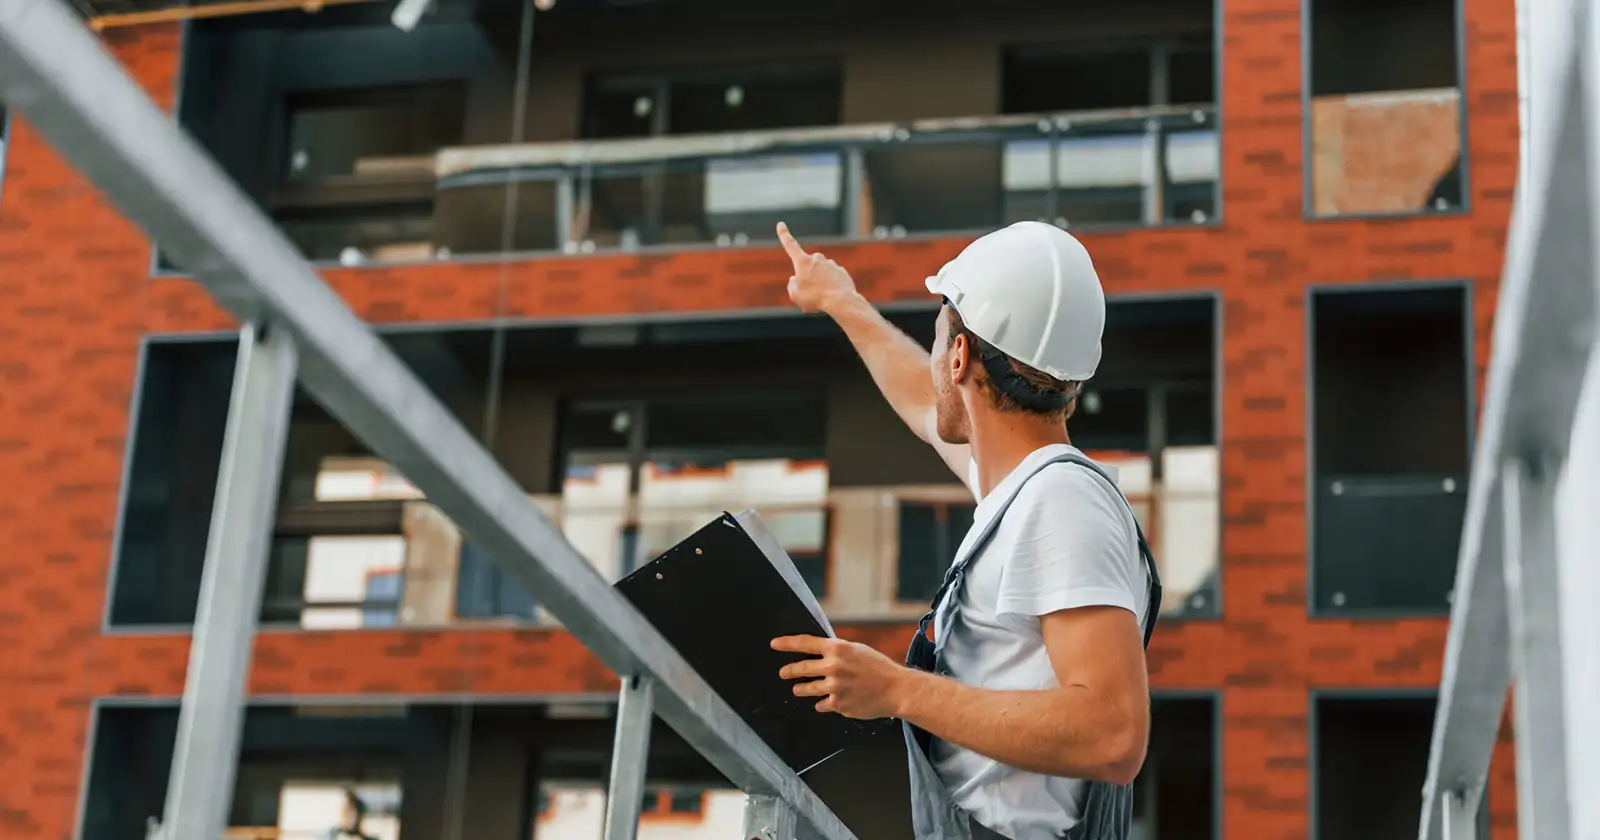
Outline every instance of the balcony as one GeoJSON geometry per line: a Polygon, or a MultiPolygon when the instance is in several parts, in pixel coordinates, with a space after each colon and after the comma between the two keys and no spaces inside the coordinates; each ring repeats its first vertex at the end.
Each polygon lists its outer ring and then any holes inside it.
{"type": "Polygon", "coordinates": [[[1207,224],[1219,219],[1214,4],[1134,0],[1097,12],[1091,27],[1075,11],[1044,0],[1000,0],[982,7],[924,9],[913,32],[904,26],[903,7],[883,0],[818,5],[787,0],[737,6],[700,0],[637,4],[555,4],[521,37],[522,5],[508,0],[439,0],[413,33],[398,32],[376,8],[332,6],[312,17],[295,11],[198,22],[186,38],[180,121],[313,260],[351,265],[409,263],[508,255],[628,252],[644,249],[733,247],[770,240],[780,218],[807,239],[856,241],[974,233],[1028,218],[1084,229],[1207,224]]]}
{"type": "MultiPolygon", "coordinates": [[[[920,614],[970,522],[973,496],[889,409],[842,334],[824,318],[793,316],[755,320],[716,318],[630,326],[595,344],[588,326],[521,327],[499,334],[481,326],[395,331],[385,339],[607,580],[617,580],[725,511],[757,510],[833,617],[848,622],[905,621],[920,614]]],[[[293,409],[282,470],[262,620],[269,625],[320,630],[477,624],[542,625],[539,595],[513,584],[476,544],[304,392],[293,409]]],[[[1106,361],[1068,427],[1077,445],[1114,465],[1162,564],[1168,617],[1216,615],[1220,488],[1215,406],[1215,300],[1112,301],[1105,338],[1106,361]]],[[[150,341],[144,355],[108,616],[111,626],[184,626],[193,620],[232,379],[233,343],[221,340],[150,341]]],[[[932,341],[933,309],[890,315],[916,341],[932,341]]]]}
{"type": "MultiPolygon", "coordinates": [[[[591,840],[601,834],[616,707],[606,703],[553,704],[506,698],[470,703],[375,697],[363,705],[252,703],[245,709],[225,840],[318,840],[359,836],[375,840],[591,840]]],[[[177,703],[149,701],[135,704],[96,703],[91,711],[78,837],[88,840],[133,840],[144,836],[148,820],[161,813],[177,726],[177,703]]],[[[1134,787],[1135,836],[1156,840],[1211,840],[1220,836],[1219,702],[1211,695],[1170,696],[1158,692],[1150,705],[1153,721],[1149,755],[1134,787]]],[[[744,796],[666,726],[652,726],[639,840],[734,840],[741,837],[744,796]]],[[[862,760],[854,749],[806,774],[807,782],[860,837],[870,840],[910,840],[904,788],[904,747],[895,739],[878,762],[862,760]]]]}
{"type": "Polygon", "coordinates": [[[1216,220],[1218,148],[1214,107],[1169,107],[873,124],[751,132],[441,149],[432,156],[359,158],[347,170],[314,178],[276,192],[268,204],[287,234],[311,259],[352,265],[440,260],[508,253],[598,253],[661,247],[721,248],[772,241],[775,222],[783,220],[805,240],[868,240],[983,231],[1021,220],[1040,220],[1071,229],[1205,224],[1216,220]]]}
{"type": "MultiPolygon", "coordinates": [[[[725,510],[756,509],[833,619],[845,621],[911,620],[923,613],[971,520],[974,501],[965,487],[943,484],[829,489],[827,463],[752,458],[712,464],[644,464],[635,493],[630,493],[630,467],[619,463],[569,467],[562,494],[531,497],[607,580],[615,580],[677,543],[725,510]]],[[[280,513],[262,621],[316,630],[495,622],[550,624],[553,620],[538,607],[537,597],[510,580],[410,484],[379,460],[330,458],[318,478],[319,503],[280,513]]],[[[1166,589],[1163,611],[1168,617],[1213,613],[1217,571],[1219,478],[1216,447],[1172,447],[1162,453],[1164,479],[1153,479],[1151,458],[1137,453],[1092,453],[1118,470],[1121,484],[1157,556],[1166,589]]]]}

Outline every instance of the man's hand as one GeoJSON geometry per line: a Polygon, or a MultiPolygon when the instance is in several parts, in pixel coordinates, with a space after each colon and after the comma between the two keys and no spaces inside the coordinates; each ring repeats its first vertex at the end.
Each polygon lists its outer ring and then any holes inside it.
{"type": "Polygon", "coordinates": [[[830,308],[853,297],[856,291],[853,280],[845,269],[822,254],[806,252],[789,231],[785,223],[777,224],[777,234],[792,263],[793,273],[788,282],[788,292],[793,302],[806,312],[829,312],[830,308]]]}
{"type": "Polygon", "coordinates": [[[816,705],[817,711],[838,713],[850,718],[865,720],[898,716],[903,694],[914,672],[896,663],[869,646],[844,640],[809,636],[792,636],[775,639],[770,644],[774,650],[810,654],[819,657],[791,663],[780,670],[780,678],[805,680],[794,685],[795,696],[824,698],[816,705]]]}

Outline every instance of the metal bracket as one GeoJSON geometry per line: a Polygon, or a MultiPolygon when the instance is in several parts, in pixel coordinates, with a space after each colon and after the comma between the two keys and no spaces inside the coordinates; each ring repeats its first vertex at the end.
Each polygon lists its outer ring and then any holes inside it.
{"type": "Polygon", "coordinates": [[[745,813],[745,840],[796,840],[797,830],[797,822],[795,812],[785,801],[770,795],[751,794],[748,798],[745,813]]]}

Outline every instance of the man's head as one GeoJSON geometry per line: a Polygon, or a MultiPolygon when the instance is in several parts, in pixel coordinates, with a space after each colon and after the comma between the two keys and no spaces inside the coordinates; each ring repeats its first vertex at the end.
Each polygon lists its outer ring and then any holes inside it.
{"type": "Polygon", "coordinates": [[[940,439],[953,443],[969,442],[973,414],[995,413],[1060,425],[1071,413],[1083,381],[1092,376],[1100,358],[1100,341],[1104,323],[1104,297],[1091,261],[1080,243],[1063,229],[1025,221],[979,238],[926,283],[930,291],[943,297],[931,360],[940,439]]]}
{"type": "Polygon", "coordinates": [[[932,367],[939,437],[947,443],[968,443],[970,435],[970,404],[978,410],[1027,417],[1054,424],[1063,424],[1074,410],[1081,383],[1060,380],[1002,354],[971,332],[953,306],[943,305],[937,322],[932,367]],[[999,369],[998,377],[990,369],[999,369]]]}

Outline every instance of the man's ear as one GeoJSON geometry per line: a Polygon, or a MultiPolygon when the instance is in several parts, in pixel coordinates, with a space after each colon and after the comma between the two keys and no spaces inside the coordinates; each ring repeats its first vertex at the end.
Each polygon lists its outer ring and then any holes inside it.
{"type": "Polygon", "coordinates": [[[972,358],[970,353],[971,347],[967,336],[963,333],[951,337],[949,344],[949,363],[951,371],[951,380],[953,384],[961,384],[970,371],[972,358]]]}

